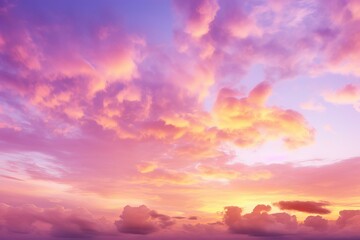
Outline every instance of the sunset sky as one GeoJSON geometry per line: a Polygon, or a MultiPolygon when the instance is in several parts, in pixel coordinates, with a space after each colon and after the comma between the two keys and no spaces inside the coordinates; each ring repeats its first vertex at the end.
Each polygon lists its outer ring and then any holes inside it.
{"type": "Polygon", "coordinates": [[[0,239],[9,240],[19,239],[38,240],[52,239],[137,240],[219,240],[241,239],[248,240],[277,239],[360,239],[360,0],[174,0],[57,0],[0,0],[0,239]]]}

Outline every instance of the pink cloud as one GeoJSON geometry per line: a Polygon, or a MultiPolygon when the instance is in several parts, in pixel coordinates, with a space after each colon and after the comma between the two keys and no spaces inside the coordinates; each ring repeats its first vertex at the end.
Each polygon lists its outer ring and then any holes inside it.
{"type": "Polygon", "coordinates": [[[317,231],[326,231],[328,228],[328,220],[325,219],[320,216],[308,216],[305,220],[304,222],[304,226],[310,227],[317,231]]]}
{"type": "Polygon", "coordinates": [[[330,91],[326,92],[323,94],[323,98],[327,101],[331,103],[338,104],[345,104],[353,105],[357,111],[360,103],[360,87],[356,85],[352,84],[347,84],[342,88],[335,91],[330,91]]]}
{"type": "Polygon", "coordinates": [[[339,216],[340,215],[336,222],[339,226],[344,227],[348,225],[352,225],[357,223],[359,224],[360,222],[356,221],[359,219],[360,214],[360,210],[343,210],[339,212],[339,216]]]}
{"type": "Polygon", "coordinates": [[[360,226],[360,214],[359,210],[343,210],[339,212],[339,216],[337,220],[336,221],[336,226],[338,230],[337,235],[342,236],[349,236],[349,238],[351,238],[355,239],[359,237],[359,233],[358,230],[360,226]]]}
{"type": "Polygon", "coordinates": [[[160,229],[166,228],[174,224],[170,217],[162,214],[158,214],[157,212],[151,210],[144,205],[137,207],[126,206],[123,211],[120,217],[120,220],[115,222],[115,224],[120,232],[136,234],[149,234],[157,231],[160,229]]]}
{"type": "MultiPolygon", "coordinates": [[[[271,206],[261,204],[257,205],[251,213],[244,214],[241,208],[234,206],[224,207],[223,221],[195,224],[187,223],[176,224],[172,217],[159,213],[144,206],[135,207],[125,206],[119,220],[113,222],[102,217],[97,217],[82,207],[71,209],[60,206],[48,208],[41,208],[31,204],[14,207],[1,202],[0,207],[0,237],[9,237],[13,239],[25,237],[32,239],[48,239],[52,237],[61,238],[87,238],[100,239],[105,237],[109,239],[115,239],[120,237],[124,239],[141,239],[145,236],[139,237],[135,235],[146,235],[150,239],[189,239],[193,238],[200,239],[234,239],[234,234],[240,234],[245,239],[255,236],[259,238],[280,237],[284,239],[293,239],[294,236],[308,238],[316,238],[321,237],[339,239],[343,238],[356,239],[359,225],[359,210],[342,210],[336,222],[331,221],[318,216],[308,216],[303,223],[297,221],[295,217],[283,212],[277,213],[271,213],[271,206]]],[[[195,217],[187,219],[176,218],[182,221],[194,221],[195,217]]]]}
{"type": "Polygon", "coordinates": [[[358,176],[355,172],[360,163],[358,158],[352,158],[336,162],[336,163],[319,166],[295,166],[291,164],[272,164],[265,166],[253,167],[258,170],[266,170],[271,173],[271,177],[262,179],[259,181],[252,181],[248,179],[237,179],[232,182],[232,187],[237,189],[239,188],[254,193],[277,191],[281,191],[298,195],[309,195],[317,198],[330,199],[336,199],[346,197],[350,197],[357,193],[357,186],[359,181],[358,176]],[[335,180],[333,176],[342,176],[335,180]]]}
{"type": "Polygon", "coordinates": [[[199,38],[208,33],[210,28],[209,26],[215,18],[216,14],[219,9],[219,6],[216,0],[203,0],[195,2],[186,0],[184,1],[174,1],[176,8],[179,12],[182,18],[184,18],[184,31],[191,36],[195,38],[199,38]]]}
{"type": "Polygon", "coordinates": [[[224,218],[224,222],[230,232],[238,234],[263,237],[274,237],[287,239],[291,239],[295,236],[298,238],[335,239],[339,239],[343,238],[356,239],[357,235],[355,228],[359,226],[358,215],[359,217],[358,211],[354,210],[353,211],[349,210],[340,211],[340,215],[336,223],[332,221],[325,219],[320,216],[308,216],[303,223],[297,221],[295,216],[292,216],[286,213],[269,213],[272,207],[265,205],[258,205],[254,208],[253,213],[243,214],[241,208],[235,206],[225,207],[224,218]]]}
{"type": "Polygon", "coordinates": [[[259,205],[254,208],[252,213],[242,215],[242,209],[238,207],[233,206],[225,207],[224,219],[224,223],[228,226],[230,231],[234,233],[251,235],[254,236],[278,236],[290,234],[295,232],[297,225],[296,217],[285,213],[277,213],[271,214],[267,213],[271,210],[270,206],[263,205],[259,205]]]}
{"type": "Polygon", "coordinates": [[[48,234],[48,235],[62,238],[81,237],[92,237],[99,234],[104,235],[112,235],[115,229],[111,222],[104,219],[97,219],[85,209],[66,209],[60,206],[53,208],[40,208],[34,205],[29,204],[18,207],[11,206],[1,203],[0,208],[0,223],[3,228],[12,233],[31,234],[35,235],[39,233],[48,234]]]}

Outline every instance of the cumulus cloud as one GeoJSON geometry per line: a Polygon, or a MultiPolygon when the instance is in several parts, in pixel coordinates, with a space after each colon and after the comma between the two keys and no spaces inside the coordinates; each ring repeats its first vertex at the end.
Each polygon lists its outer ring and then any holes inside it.
{"type": "Polygon", "coordinates": [[[327,214],[331,213],[331,211],[324,207],[331,205],[327,202],[323,202],[305,201],[280,201],[280,202],[273,204],[278,207],[282,210],[291,210],[309,213],[322,214],[327,214]]]}
{"type": "Polygon", "coordinates": [[[138,207],[134,207],[128,206],[124,207],[122,214],[120,216],[120,220],[116,221],[115,224],[117,228],[120,232],[126,233],[139,234],[149,234],[168,227],[174,224],[174,223],[169,216],[157,213],[156,211],[151,210],[144,205],[138,207]]]}
{"type": "Polygon", "coordinates": [[[268,205],[263,205],[261,204],[256,206],[251,213],[244,214],[241,208],[236,206],[229,206],[224,208],[224,216],[223,220],[229,231],[233,233],[252,236],[265,237],[267,238],[272,237],[287,239],[299,238],[310,239],[357,239],[358,235],[358,231],[357,230],[360,225],[360,214],[359,210],[344,210],[340,211],[338,219],[335,221],[328,220],[319,215],[306,217],[305,222],[297,222],[296,217],[283,212],[277,213],[269,213],[272,208],[268,205]]]}
{"type": "Polygon", "coordinates": [[[350,239],[355,239],[359,238],[360,234],[359,235],[360,221],[360,210],[342,210],[339,212],[339,216],[334,227],[336,231],[334,234],[337,236],[342,237],[347,237],[350,239]]]}
{"type": "Polygon", "coordinates": [[[292,216],[286,213],[276,213],[270,214],[271,206],[267,205],[257,205],[254,209],[252,213],[242,214],[242,209],[236,206],[231,206],[225,207],[224,218],[224,223],[229,227],[229,231],[234,233],[250,235],[255,236],[278,236],[290,234],[295,232],[297,228],[297,221],[295,216],[292,216]]]}
{"type": "Polygon", "coordinates": [[[285,145],[290,148],[294,148],[311,143],[314,136],[314,130],[310,127],[301,114],[292,110],[286,110],[275,107],[266,107],[265,103],[271,92],[271,88],[268,83],[262,82],[251,91],[248,97],[239,98],[237,93],[230,89],[223,89],[219,92],[214,109],[214,116],[217,121],[217,125],[220,130],[220,136],[230,140],[239,146],[246,146],[257,145],[272,139],[282,139],[285,145]]]}
{"type": "Polygon", "coordinates": [[[176,217],[176,219],[188,222],[180,225],[181,229],[176,227],[169,228],[175,224],[174,218],[157,212],[144,206],[134,207],[126,206],[123,211],[118,221],[113,222],[102,218],[97,218],[84,208],[70,209],[59,206],[51,208],[43,208],[30,204],[15,207],[0,202],[0,237],[16,236],[13,234],[25,234],[29,237],[33,236],[39,239],[45,239],[49,237],[66,238],[94,238],[106,236],[110,239],[117,238],[120,233],[124,239],[142,239],[138,237],[125,234],[145,235],[150,234],[150,239],[175,239],[178,235],[186,239],[234,239],[233,234],[241,234],[244,239],[253,237],[262,238],[274,238],[293,239],[293,236],[313,239],[321,237],[329,239],[357,239],[360,223],[360,210],[344,210],[340,211],[338,219],[334,221],[325,219],[321,216],[308,216],[303,223],[297,221],[296,217],[283,212],[271,213],[271,206],[262,204],[256,205],[251,213],[244,213],[240,207],[230,206],[224,208],[223,221],[206,223],[202,222],[194,224],[189,223],[199,218],[194,216],[188,217],[176,217]],[[155,231],[160,233],[152,235],[155,231]],[[167,229],[172,231],[162,231],[167,229]]]}
{"type": "Polygon", "coordinates": [[[340,227],[343,227],[360,225],[360,210],[343,210],[339,212],[339,217],[336,222],[340,227]]]}
{"type": "Polygon", "coordinates": [[[77,208],[79,209],[67,209],[60,206],[53,208],[41,208],[31,204],[27,204],[22,206],[16,207],[1,203],[0,206],[0,226],[4,228],[9,233],[33,234],[36,232],[43,232],[44,234],[48,234],[55,237],[66,238],[90,238],[99,235],[110,235],[114,233],[115,228],[113,224],[104,218],[95,218],[90,212],[85,209],[77,208]],[[50,226],[50,230],[47,229],[46,225],[50,226]]]}
{"type": "Polygon", "coordinates": [[[320,216],[308,216],[304,221],[304,226],[310,227],[317,231],[326,231],[328,229],[329,221],[320,216]]]}
{"type": "Polygon", "coordinates": [[[46,235],[62,238],[90,238],[98,236],[109,235],[109,236],[119,234],[117,232],[135,234],[149,234],[169,227],[175,224],[171,217],[152,210],[143,205],[138,207],[125,206],[123,211],[118,221],[113,222],[106,219],[104,217],[98,218],[84,208],[70,209],[59,206],[52,208],[42,208],[31,204],[15,207],[0,202],[0,229],[4,229],[9,233],[34,234],[40,233],[45,236],[46,235]]]}
{"type": "MultiPolygon", "coordinates": [[[[234,86],[233,82],[227,82],[227,77],[233,74],[240,78],[246,73],[247,69],[263,50],[261,44],[256,41],[245,43],[244,39],[255,35],[238,33],[241,29],[233,29],[237,21],[251,22],[256,25],[256,14],[247,17],[242,4],[222,8],[218,1],[204,1],[174,1],[180,23],[176,30],[185,33],[184,41],[188,46],[188,51],[180,52],[151,46],[140,34],[128,33],[112,16],[89,21],[87,15],[73,15],[69,21],[62,22],[64,11],[60,10],[50,17],[43,12],[21,4],[5,12],[1,17],[8,24],[0,26],[0,57],[5,66],[2,74],[1,93],[7,105],[4,112],[0,111],[0,124],[10,148],[15,144],[36,151],[48,151],[55,155],[61,155],[57,150],[57,144],[63,146],[63,151],[71,153],[67,157],[74,160],[61,162],[66,167],[85,174],[73,176],[74,185],[95,188],[91,178],[101,181],[105,173],[118,174],[113,170],[127,161],[115,161],[114,156],[137,155],[133,161],[137,165],[141,160],[141,152],[151,152],[154,159],[161,159],[165,148],[170,157],[186,162],[222,157],[226,154],[219,147],[224,141],[235,142],[239,147],[256,146],[268,141],[281,139],[290,149],[311,143],[315,133],[301,115],[294,111],[265,105],[273,87],[267,82],[263,82],[250,91],[249,95],[243,99],[239,95],[225,96],[226,89],[218,91],[224,86],[234,86]],[[123,144],[136,146],[142,149],[134,153],[130,147],[108,149],[101,154],[89,154],[87,147],[73,148],[73,140],[77,138],[83,147],[90,138],[97,141],[90,150],[95,153],[95,145],[100,146],[104,142],[113,142],[115,137],[123,144]],[[214,108],[204,109],[204,98],[218,96],[214,108]],[[144,141],[150,144],[157,142],[164,147],[145,147],[144,141]],[[99,157],[106,160],[108,164],[96,163],[99,157]],[[226,12],[234,8],[229,19],[226,12]],[[38,18],[44,20],[38,29],[38,18]],[[227,22],[233,22],[232,27],[227,27],[227,22]],[[95,166],[98,171],[94,172],[90,167],[95,166]],[[23,138],[16,137],[21,131],[23,138]],[[243,49],[254,49],[247,53],[243,49]],[[4,114],[5,110],[14,114],[4,114]],[[31,144],[25,138],[32,139],[31,144]],[[238,12],[242,13],[238,20],[238,12]],[[73,26],[72,22],[80,23],[73,26]],[[85,29],[83,33],[78,28],[85,29]],[[49,137],[54,141],[48,142],[49,137]]],[[[190,182],[188,178],[170,171],[162,171],[150,166],[140,166],[138,168],[140,172],[155,170],[152,174],[164,179],[179,179],[190,182]]],[[[236,174],[227,172],[229,178],[235,178],[236,174]]],[[[63,160],[65,156],[56,156],[63,160]]],[[[249,10],[256,10],[252,5],[249,10]]]]}

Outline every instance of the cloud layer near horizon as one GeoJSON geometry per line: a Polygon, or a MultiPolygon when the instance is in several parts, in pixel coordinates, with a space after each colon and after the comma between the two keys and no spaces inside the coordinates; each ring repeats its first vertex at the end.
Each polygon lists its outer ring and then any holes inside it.
{"type": "Polygon", "coordinates": [[[295,215],[291,215],[285,212],[270,213],[272,206],[260,204],[256,206],[251,213],[243,214],[242,208],[235,206],[224,206],[223,219],[219,218],[217,222],[211,223],[187,223],[181,218],[171,217],[152,210],[143,205],[138,207],[125,206],[119,220],[112,222],[103,217],[99,218],[94,217],[90,212],[83,208],[69,209],[59,206],[52,208],[40,208],[31,204],[15,207],[0,203],[0,226],[2,236],[6,236],[10,233],[19,236],[27,236],[42,239],[50,237],[59,238],[94,238],[102,236],[106,236],[110,239],[121,236],[127,240],[127,235],[155,235],[160,239],[169,239],[169,229],[180,236],[191,236],[202,235],[209,237],[213,234],[229,239],[228,232],[245,236],[274,237],[284,237],[298,234],[302,238],[317,237],[334,239],[343,238],[350,239],[357,236],[357,229],[360,223],[360,210],[341,210],[336,221],[327,220],[318,215],[310,215],[302,222],[298,222],[295,215]],[[325,232],[329,227],[331,231],[325,232]]]}

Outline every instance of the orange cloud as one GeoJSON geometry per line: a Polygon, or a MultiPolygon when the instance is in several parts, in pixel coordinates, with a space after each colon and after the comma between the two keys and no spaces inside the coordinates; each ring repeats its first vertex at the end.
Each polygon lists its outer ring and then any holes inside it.
{"type": "Polygon", "coordinates": [[[136,166],[138,171],[141,173],[148,173],[153,171],[158,167],[156,163],[152,162],[143,162],[141,163],[136,166]]]}
{"type": "Polygon", "coordinates": [[[213,113],[214,117],[217,121],[216,123],[220,131],[220,135],[225,139],[230,140],[240,146],[249,146],[258,145],[269,140],[282,139],[286,146],[290,148],[294,148],[311,143],[314,136],[314,130],[310,128],[304,118],[297,112],[290,110],[285,110],[275,107],[268,107],[264,105],[271,92],[270,86],[266,83],[261,83],[250,92],[249,97],[237,98],[237,93],[229,89],[222,89],[219,93],[215,105],[213,113]]]}

